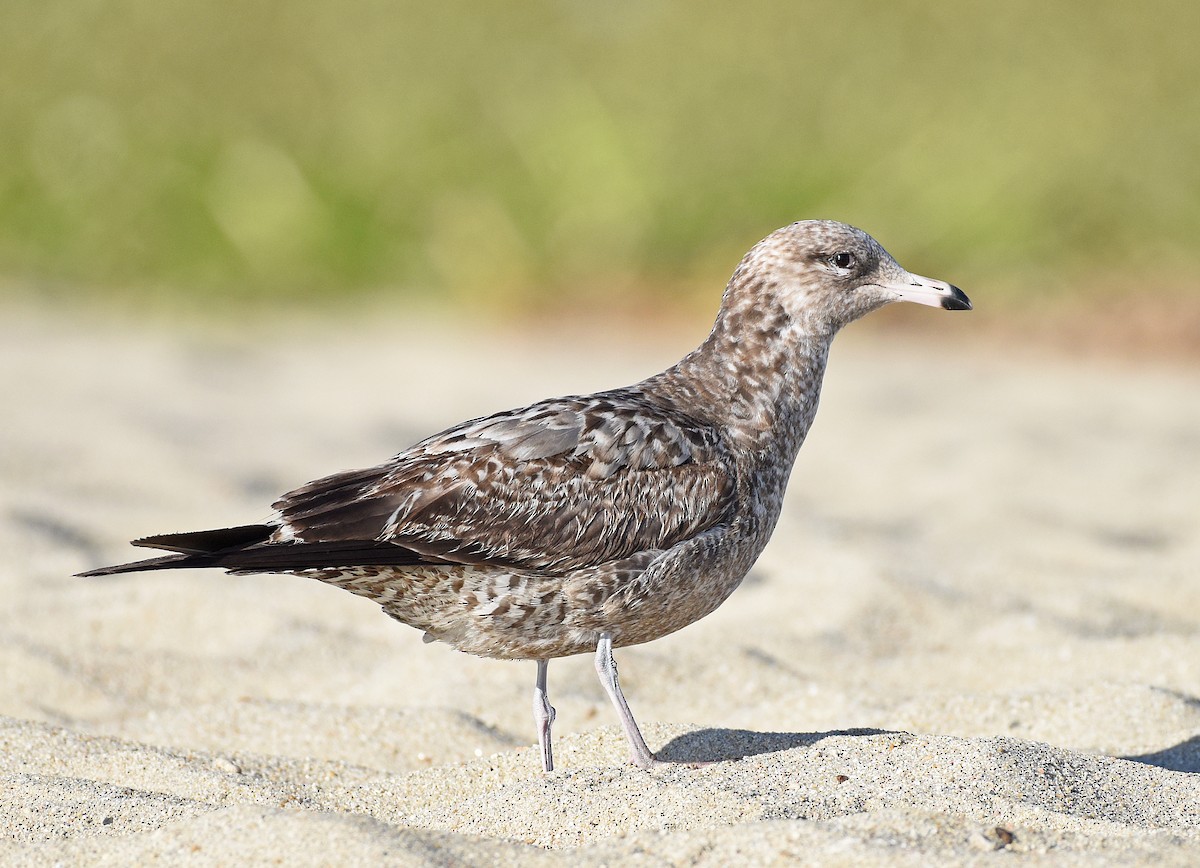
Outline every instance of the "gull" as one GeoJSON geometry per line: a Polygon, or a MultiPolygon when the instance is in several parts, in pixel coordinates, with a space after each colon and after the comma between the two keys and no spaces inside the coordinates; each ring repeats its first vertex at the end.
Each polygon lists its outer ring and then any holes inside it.
{"type": "Polygon", "coordinates": [[[735,590],[765,547],[779,518],[789,474],[815,416],[832,339],[843,326],[891,302],[908,301],[950,310],[970,310],[970,301],[955,285],[907,273],[869,234],[840,222],[800,221],[769,234],[746,254],[730,278],[711,334],[677,364],[632,386],[548,400],[460,423],[410,447],[378,466],[328,475],[281,496],[264,524],[143,537],[132,544],[172,552],[149,560],[91,570],[82,576],[213,566],[235,574],[284,573],[313,578],[372,599],[391,617],[461,651],[486,657],[537,661],[533,711],[543,768],[553,770],[551,726],[556,716],[546,691],[549,659],[593,652],[598,676],[617,713],[635,765],[647,769],[660,763],[644,740],[619,684],[613,649],[644,643],[679,630],[712,612],[735,590]]]}

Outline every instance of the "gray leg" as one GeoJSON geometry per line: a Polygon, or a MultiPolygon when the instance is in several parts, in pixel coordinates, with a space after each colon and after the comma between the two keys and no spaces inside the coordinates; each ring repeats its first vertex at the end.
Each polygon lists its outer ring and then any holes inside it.
{"type": "Polygon", "coordinates": [[[547,692],[547,680],[548,660],[537,660],[537,678],[534,694],[533,708],[544,770],[548,772],[553,770],[553,763],[551,737],[551,726],[555,717],[555,711],[549,702],[547,692]]]}
{"type": "Polygon", "coordinates": [[[595,660],[596,669],[603,687],[617,710],[623,728],[630,745],[632,762],[638,767],[647,769],[659,764],[647,746],[619,686],[616,665],[612,650],[612,633],[605,632],[600,635],[595,660]]]}

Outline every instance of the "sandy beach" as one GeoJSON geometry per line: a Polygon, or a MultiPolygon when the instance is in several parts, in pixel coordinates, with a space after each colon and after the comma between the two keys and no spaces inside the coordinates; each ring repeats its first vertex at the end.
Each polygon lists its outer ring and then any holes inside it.
{"type": "Polygon", "coordinates": [[[383,315],[365,321],[289,320],[240,332],[76,320],[20,309],[0,323],[0,399],[7,408],[0,438],[0,864],[578,865],[922,865],[937,864],[1194,865],[1200,862],[1200,378],[1195,366],[1087,360],[972,342],[968,318],[948,317],[945,341],[904,328],[850,329],[835,344],[819,416],[796,467],[775,539],[744,584],[715,614],[665,639],[617,652],[624,689],[650,744],[663,758],[713,764],[636,770],[587,655],[550,665],[557,770],[541,772],[530,713],[535,664],[476,659],[423,640],[363,598],[288,576],[232,577],[211,570],[79,580],[72,573],[137,557],[133,536],[261,521],[276,495],[327,472],[376,463],[450,423],[542,398],[621,385],[658,371],[700,341],[708,322],[658,338],[574,331],[466,328],[383,315]]]}

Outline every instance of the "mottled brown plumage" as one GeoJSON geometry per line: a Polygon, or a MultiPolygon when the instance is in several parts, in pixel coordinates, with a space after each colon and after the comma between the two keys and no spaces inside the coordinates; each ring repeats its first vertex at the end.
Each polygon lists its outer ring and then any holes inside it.
{"type": "Polygon", "coordinates": [[[638,732],[619,687],[610,649],[657,639],[710,613],[733,592],[763,549],[777,521],[792,464],[814,417],[831,339],[843,325],[894,300],[911,300],[952,309],[970,309],[966,298],[955,286],[910,275],[862,231],[830,221],[806,221],[780,229],[754,247],[741,262],[728,285],[715,326],[705,342],[673,367],[636,385],[591,395],[555,399],[463,423],[417,444],[378,467],[335,474],[283,495],[267,525],[144,538],[136,544],[178,552],[164,557],[87,574],[215,565],[236,572],[286,572],[316,578],[375,600],[392,617],[469,654],[539,661],[534,705],[544,765],[551,769],[550,726],[554,714],[545,694],[546,660],[596,649],[598,670],[629,738],[634,762],[647,767],[656,762],[638,732]]]}

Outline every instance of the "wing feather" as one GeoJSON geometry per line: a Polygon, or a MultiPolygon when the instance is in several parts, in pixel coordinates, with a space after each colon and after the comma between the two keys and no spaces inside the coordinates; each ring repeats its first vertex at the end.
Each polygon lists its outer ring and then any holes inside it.
{"type": "Polygon", "coordinates": [[[274,505],[279,512],[277,538],[308,543],[374,539],[441,559],[469,563],[500,562],[532,569],[572,569],[599,564],[643,551],[665,549],[726,519],[734,498],[736,472],[732,454],[715,428],[626,389],[591,396],[558,399],[464,423],[423,441],[380,467],[332,475],[285,495],[274,505]]]}

